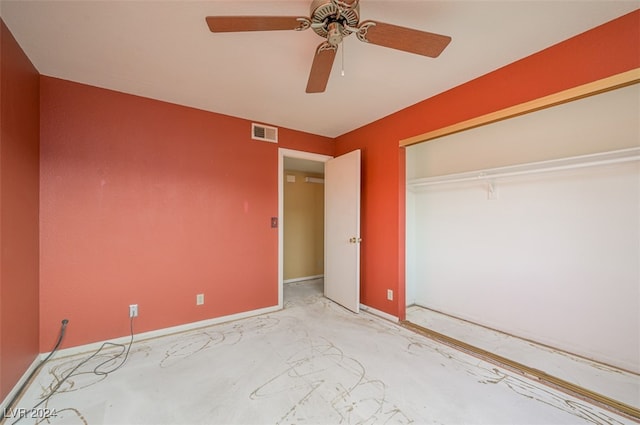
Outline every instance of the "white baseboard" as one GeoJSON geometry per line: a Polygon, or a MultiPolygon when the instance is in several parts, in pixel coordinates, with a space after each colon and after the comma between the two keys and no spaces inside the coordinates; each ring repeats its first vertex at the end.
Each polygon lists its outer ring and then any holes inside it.
{"type": "Polygon", "coordinates": [[[10,400],[14,397],[19,389],[28,379],[31,373],[37,368],[41,361],[44,357],[40,354],[35,357],[32,363],[27,369],[22,376],[7,395],[4,400],[0,403],[0,411],[4,411],[9,408],[8,404],[10,400]]]}
{"type": "Polygon", "coordinates": [[[319,275],[309,276],[297,278],[289,279],[284,280],[283,283],[286,284],[298,282],[323,278],[325,276],[322,274],[319,275]]]}
{"type": "Polygon", "coordinates": [[[363,305],[365,304],[360,304],[360,309],[366,312],[390,321],[396,323],[400,322],[398,317],[397,317],[369,306],[363,305]]]}
{"type": "MultiPolygon", "coordinates": [[[[277,311],[282,309],[278,305],[269,307],[205,320],[146,332],[138,334],[134,333],[134,343],[145,340],[193,330],[218,324],[247,318],[277,311]]],[[[65,357],[83,353],[92,352],[96,351],[103,345],[105,341],[93,343],[58,350],[56,357],[65,357]]],[[[129,335],[107,341],[115,344],[128,344],[131,337],[129,335]]],[[[50,354],[44,352],[41,357],[50,354]]],[[[135,332],[135,320],[134,322],[134,332],[135,332]]]]}

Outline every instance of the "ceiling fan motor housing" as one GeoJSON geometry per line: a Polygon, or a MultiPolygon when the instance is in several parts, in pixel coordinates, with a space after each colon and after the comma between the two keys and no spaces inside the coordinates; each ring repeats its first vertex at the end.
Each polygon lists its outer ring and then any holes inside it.
{"type": "Polygon", "coordinates": [[[357,28],[359,20],[359,5],[349,9],[341,9],[332,0],[314,0],[311,5],[310,14],[312,23],[311,28],[320,36],[327,39],[330,44],[335,45],[339,44],[344,37],[352,33],[346,28],[357,28]]]}

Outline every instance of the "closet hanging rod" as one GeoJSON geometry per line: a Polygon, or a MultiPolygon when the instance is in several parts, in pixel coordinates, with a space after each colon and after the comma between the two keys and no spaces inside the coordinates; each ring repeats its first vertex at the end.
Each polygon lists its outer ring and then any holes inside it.
{"type": "Polygon", "coordinates": [[[484,181],[507,177],[556,171],[560,171],[628,162],[640,160],[640,146],[621,150],[542,161],[495,168],[459,173],[416,179],[407,181],[407,188],[413,190],[435,185],[465,182],[470,181],[484,181]]]}

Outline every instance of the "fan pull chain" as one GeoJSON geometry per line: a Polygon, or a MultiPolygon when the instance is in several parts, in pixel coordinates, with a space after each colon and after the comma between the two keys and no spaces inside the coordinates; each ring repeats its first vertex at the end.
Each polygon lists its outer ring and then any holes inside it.
{"type": "Polygon", "coordinates": [[[344,54],[345,44],[343,40],[342,44],[341,53],[342,59],[342,63],[341,76],[343,77],[345,76],[344,65],[344,54]]]}

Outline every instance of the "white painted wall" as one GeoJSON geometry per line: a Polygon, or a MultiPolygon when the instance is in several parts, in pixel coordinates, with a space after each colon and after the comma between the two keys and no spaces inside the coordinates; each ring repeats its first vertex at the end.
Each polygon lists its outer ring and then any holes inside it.
{"type": "MultiPolygon", "coordinates": [[[[637,161],[575,170],[497,179],[498,200],[488,201],[486,182],[468,182],[434,186],[407,197],[407,300],[440,311],[640,373],[640,167],[637,161]]],[[[636,85],[465,132],[407,149],[408,183],[412,179],[640,146],[640,89],[636,85]]]]}
{"type": "Polygon", "coordinates": [[[523,163],[629,148],[640,145],[640,83],[632,86],[597,95],[451,135],[407,148],[407,180],[523,163]]]}
{"type": "Polygon", "coordinates": [[[416,228],[415,230],[416,217],[415,194],[411,191],[407,191],[406,196],[406,236],[405,245],[406,243],[405,258],[406,267],[405,274],[405,290],[406,306],[417,304],[416,295],[416,285],[419,278],[416,274],[417,270],[417,257],[418,253],[416,247],[416,228]]]}

